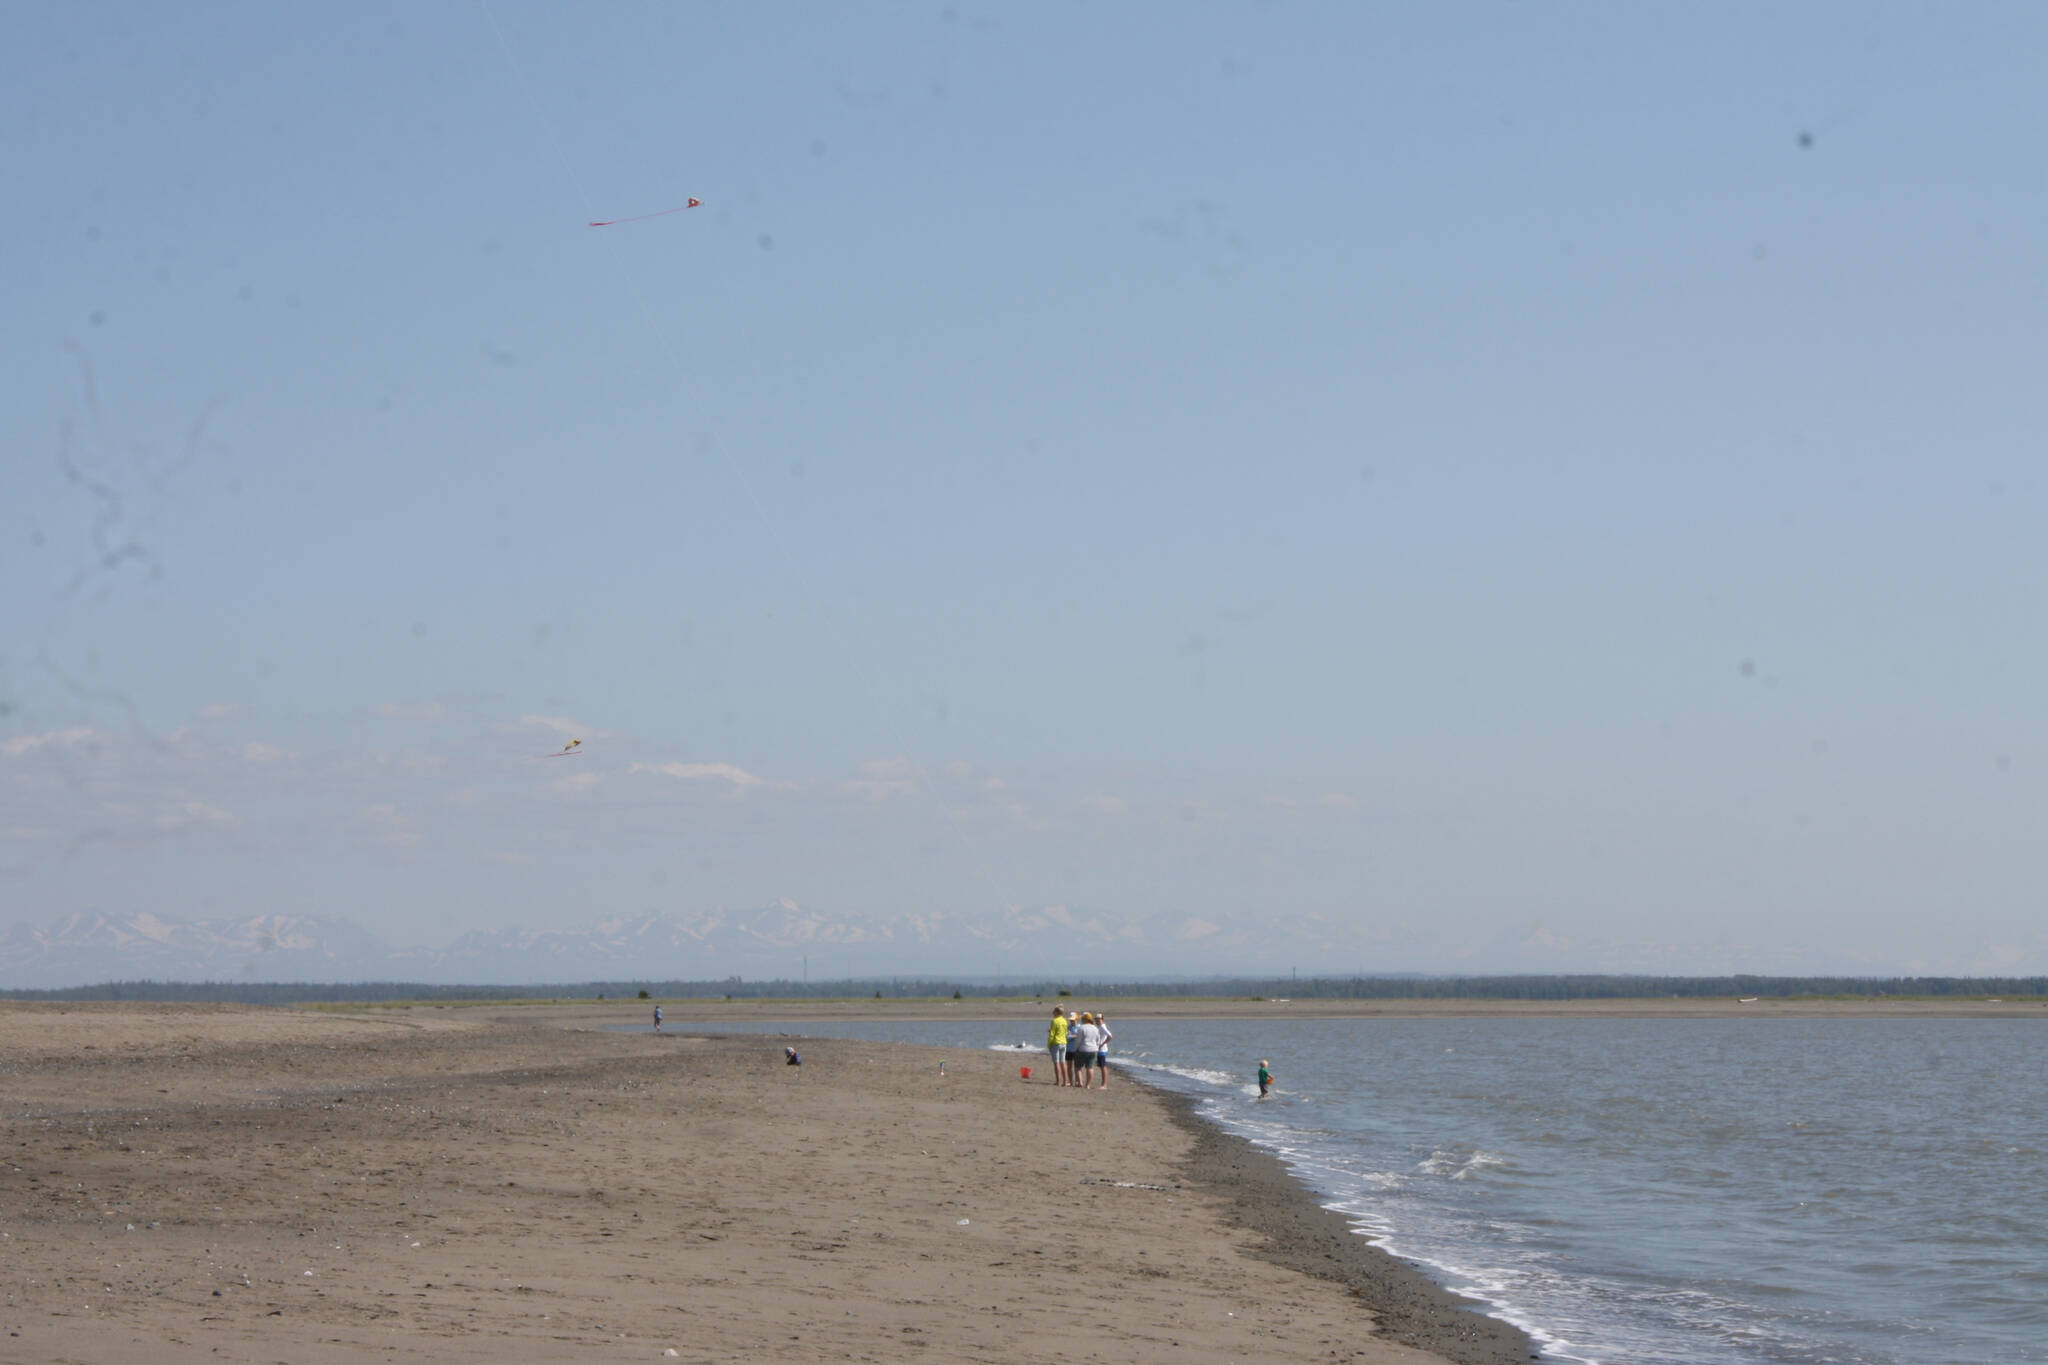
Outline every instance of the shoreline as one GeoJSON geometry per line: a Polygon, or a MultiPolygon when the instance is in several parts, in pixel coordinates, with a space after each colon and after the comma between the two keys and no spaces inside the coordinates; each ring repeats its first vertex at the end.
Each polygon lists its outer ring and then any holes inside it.
{"type": "MultiPolygon", "coordinates": [[[[1989,1001],[1897,1000],[1739,1000],[1718,998],[1555,1001],[1501,1000],[1318,1000],[1125,997],[1090,995],[1117,1019],[1270,1020],[1293,1018],[1383,1019],[1478,1018],[1569,1018],[1774,1019],[1868,1017],[1927,1018],[2048,1018],[2048,1001],[2028,999],[1989,1001]]],[[[719,1020],[775,1021],[888,1022],[931,1020],[1012,1021],[1048,1009],[1056,997],[1022,996],[998,1000],[926,998],[864,999],[859,997],[822,999],[675,997],[605,1000],[317,1003],[270,1007],[343,1014],[409,1011],[544,1010],[553,1015],[617,1019],[621,1010],[640,1015],[660,1003],[671,1026],[715,1027],[719,1020]]]]}
{"type": "Polygon", "coordinates": [[[1432,1335],[1400,1288],[1413,1273],[1353,1234],[1268,1154],[1176,1109],[1161,1091],[1130,1081],[1086,1098],[1021,1079],[1011,1054],[838,1039],[804,1040],[802,1068],[784,1065],[782,1038],[757,1034],[607,1032],[622,1008],[359,1011],[50,1005],[0,1008],[0,1136],[18,1155],[0,1166],[0,1229],[16,1274],[1,1309],[0,1359],[110,1359],[136,1350],[172,1365],[289,1359],[327,1365],[370,1359],[438,1365],[603,1359],[814,1362],[914,1360],[1057,1365],[1174,1360],[1177,1365],[1503,1365],[1523,1354],[1474,1354],[1462,1343],[1469,1316],[1432,1335]]]}
{"type": "MultiPolygon", "coordinates": [[[[1246,1253],[1286,1270],[1341,1286],[1371,1317],[1374,1336],[1454,1365],[1515,1365],[1542,1358],[1536,1342],[1522,1329],[1487,1312],[1485,1304],[1444,1287],[1422,1269],[1373,1244],[1342,1214],[1325,1207],[1316,1191],[1292,1173],[1275,1153],[1199,1115],[1195,1099],[1153,1084],[1126,1067],[1118,1080],[1149,1098],[1193,1144],[1178,1163],[1188,1186],[1206,1194],[1217,1206],[1220,1218],[1257,1239],[1246,1253]]],[[[764,1039],[795,1041],[806,1050],[845,1045],[856,1040],[801,1034],[722,1033],[715,1030],[670,1031],[723,1044],[764,1039]]],[[[975,1055],[981,1050],[924,1044],[896,1044],[925,1051],[975,1055]]],[[[1000,1053],[1006,1065],[1014,1055],[1000,1053]]]]}
{"type": "MultiPolygon", "coordinates": [[[[1325,1207],[1316,1191],[1293,1174],[1275,1153],[1199,1115],[1194,1098],[1157,1086],[1125,1067],[1117,1084],[1132,1086],[1156,1103],[1193,1144],[1180,1163],[1188,1185],[1206,1193],[1219,1207],[1220,1217],[1258,1238],[1248,1253],[1285,1269],[1342,1286],[1371,1315],[1376,1336],[1457,1365],[1514,1365],[1542,1358],[1536,1342],[1521,1329],[1488,1313],[1483,1303],[1443,1287],[1425,1271],[1372,1243],[1342,1214],[1325,1207]]],[[[847,1043],[851,1040],[800,1034],[721,1033],[713,1030],[677,1034],[726,1042],[759,1038],[792,1039],[806,1047],[847,1043]]],[[[978,1049],[903,1043],[936,1051],[977,1055],[978,1049]]]]}
{"type": "MultiPolygon", "coordinates": [[[[1119,1072],[1119,1085],[1132,1085],[1153,1100],[1194,1144],[1181,1163],[1188,1184],[1209,1194],[1229,1223],[1259,1238],[1249,1253],[1280,1267],[1342,1286],[1372,1315],[1376,1336],[1458,1365],[1515,1365],[1542,1357],[1536,1342],[1522,1329],[1487,1312],[1486,1304],[1444,1287],[1422,1269],[1373,1244],[1342,1214],[1325,1207],[1316,1191],[1292,1173],[1275,1153],[1199,1115],[1194,1098],[1163,1088],[1126,1067],[1119,1072]]],[[[721,1040],[786,1037],[809,1047],[850,1041],[795,1032],[784,1034],[722,1033],[712,1030],[684,1034],[721,1040]]],[[[976,1055],[979,1049],[903,1044],[976,1055]]],[[[1143,1017],[1143,1010],[1124,1008],[1122,1018],[1143,1017]]],[[[967,1019],[974,1016],[949,1013],[943,1017],[967,1019]]]]}
{"type": "Polygon", "coordinates": [[[1193,1137],[1195,1146],[1184,1162],[1191,1183],[1211,1191],[1223,1206],[1227,1219],[1264,1239],[1252,1253],[1283,1267],[1342,1285],[1371,1311],[1379,1336],[1461,1365],[1505,1365],[1541,1358],[1535,1342],[1522,1330],[1485,1312],[1484,1304],[1444,1288],[1422,1270],[1369,1242],[1344,1215],[1323,1206],[1315,1191],[1290,1172],[1276,1154],[1200,1116],[1193,1099],[1138,1080],[1139,1085],[1163,1104],[1173,1122],[1193,1137]]]}

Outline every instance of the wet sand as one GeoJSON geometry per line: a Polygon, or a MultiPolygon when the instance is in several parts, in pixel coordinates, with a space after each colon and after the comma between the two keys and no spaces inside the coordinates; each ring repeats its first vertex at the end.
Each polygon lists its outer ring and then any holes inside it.
{"type": "Polygon", "coordinates": [[[1490,1365],[1534,1359],[1537,1353],[1526,1335],[1509,1324],[1478,1313],[1471,1301],[1444,1290],[1422,1272],[1376,1248],[1354,1233],[1347,1219],[1312,1199],[1274,1155],[1195,1117],[1193,1105],[1180,1096],[1161,1095],[1194,1144],[1186,1165],[1192,1183],[1221,1202],[1228,1223],[1259,1234],[1253,1253],[1276,1264],[1344,1285],[1372,1312],[1379,1335],[1464,1365],[1490,1365]]]}
{"type": "Polygon", "coordinates": [[[1,1257],[0,1360],[617,1360],[1320,1361],[1492,1365],[1529,1358],[1529,1344],[1352,1235],[1267,1156],[1192,1119],[1168,1097],[1125,1082],[1092,1094],[1019,1080],[1014,1056],[829,1040],[803,1043],[804,1067],[783,1066],[780,1040],[753,1035],[608,1033],[605,1025],[644,1022],[645,1004],[295,1011],[224,1007],[0,1005],[1,1257]]]}

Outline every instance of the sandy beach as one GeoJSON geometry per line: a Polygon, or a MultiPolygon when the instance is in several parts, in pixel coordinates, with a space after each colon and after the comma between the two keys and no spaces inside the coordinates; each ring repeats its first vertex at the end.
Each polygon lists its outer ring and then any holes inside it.
{"type": "Polygon", "coordinates": [[[671,1005],[667,1034],[605,1032],[605,1025],[643,1022],[641,1002],[604,1005],[304,1011],[192,1006],[0,1005],[7,1160],[0,1170],[0,1253],[7,1267],[0,1360],[319,1361],[625,1360],[1330,1361],[1496,1365],[1529,1358],[1529,1343],[1353,1236],[1265,1155],[1177,1112],[1170,1098],[1127,1083],[1084,1094],[1020,1080],[1014,1057],[817,1039],[790,1068],[774,1037],[689,1033],[698,1008],[671,1005]]]}

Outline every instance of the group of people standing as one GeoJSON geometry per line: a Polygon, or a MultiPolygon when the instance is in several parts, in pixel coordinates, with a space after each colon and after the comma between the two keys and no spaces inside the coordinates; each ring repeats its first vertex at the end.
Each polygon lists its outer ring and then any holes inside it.
{"type": "Polygon", "coordinates": [[[1063,1006],[1054,1006],[1048,1034],[1048,1052],[1057,1085],[1087,1089],[1097,1085],[1106,1090],[1108,1079],[1107,1065],[1111,1033],[1104,1018],[1098,1013],[1082,1011],[1070,1016],[1063,1006]]]}

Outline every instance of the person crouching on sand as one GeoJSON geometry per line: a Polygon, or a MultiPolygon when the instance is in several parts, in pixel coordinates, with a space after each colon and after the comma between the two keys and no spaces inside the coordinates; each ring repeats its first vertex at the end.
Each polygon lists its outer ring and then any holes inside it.
{"type": "Polygon", "coordinates": [[[1056,1085],[1065,1086],[1068,1082],[1065,1064],[1068,1029],[1068,1022],[1063,1007],[1056,1005],[1053,1010],[1048,1035],[1048,1050],[1056,1085]]]}

